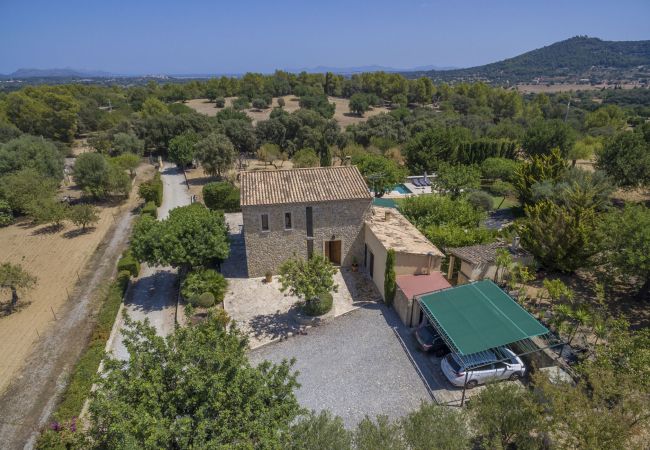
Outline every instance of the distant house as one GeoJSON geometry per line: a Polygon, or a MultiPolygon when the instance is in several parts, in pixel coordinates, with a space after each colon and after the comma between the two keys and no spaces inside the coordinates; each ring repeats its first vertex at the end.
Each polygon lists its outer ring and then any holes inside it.
{"type": "Polygon", "coordinates": [[[241,173],[241,202],[248,273],[252,277],[262,276],[267,272],[276,273],[282,262],[295,255],[306,259],[317,253],[325,255],[333,264],[347,266],[363,258],[364,246],[364,222],[370,211],[372,198],[364,179],[355,166],[338,166],[271,171],[253,171],[241,173]]]}
{"type": "Polygon", "coordinates": [[[515,263],[519,263],[525,266],[533,264],[534,260],[533,256],[519,245],[518,240],[516,240],[512,243],[501,241],[485,244],[481,244],[463,247],[451,248],[447,248],[446,252],[450,257],[448,273],[447,278],[451,281],[454,277],[454,270],[456,259],[460,260],[460,270],[458,271],[456,283],[460,284],[487,279],[495,280],[497,275],[497,266],[496,262],[497,252],[500,249],[507,249],[515,263]]]}

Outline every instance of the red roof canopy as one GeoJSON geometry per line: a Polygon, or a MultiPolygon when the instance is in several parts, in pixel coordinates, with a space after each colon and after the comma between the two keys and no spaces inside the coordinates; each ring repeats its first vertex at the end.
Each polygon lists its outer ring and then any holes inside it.
{"type": "Polygon", "coordinates": [[[427,275],[400,275],[396,277],[398,287],[403,291],[407,298],[411,299],[418,295],[432,292],[451,287],[451,285],[443,276],[440,272],[435,271],[427,275]]]}

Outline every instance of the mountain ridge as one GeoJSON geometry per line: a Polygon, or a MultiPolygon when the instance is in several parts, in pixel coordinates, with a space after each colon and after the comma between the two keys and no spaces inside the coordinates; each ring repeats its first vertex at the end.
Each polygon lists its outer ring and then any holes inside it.
{"type": "Polygon", "coordinates": [[[491,81],[531,81],[535,78],[574,78],[598,76],[609,73],[613,75],[624,70],[632,71],[640,66],[647,66],[644,71],[650,68],[650,40],[636,41],[605,41],[598,38],[585,36],[575,36],[510,58],[480,66],[442,71],[420,71],[402,72],[405,76],[412,77],[424,76],[441,81],[470,79],[485,79],[491,81]]]}

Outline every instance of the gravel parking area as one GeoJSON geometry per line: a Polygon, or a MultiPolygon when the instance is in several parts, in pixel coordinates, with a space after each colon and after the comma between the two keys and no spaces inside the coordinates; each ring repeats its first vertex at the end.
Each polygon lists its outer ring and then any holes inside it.
{"type": "Polygon", "coordinates": [[[418,407],[421,401],[432,401],[427,388],[405,352],[392,327],[403,327],[394,311],[374,302],[315,328],[308,329],[305,335],[300,335],[264,346],[250,352],[250,359],[254,365],[266,360],[277,362],[291,358],[296,358],[295,370],[299,371],[298,381],[301,385],[297,392],[298,401],[306,408],[317,410],[327,409],[340,416],[348,427],[353,427],[366,415],[373,417],[384,414],[394,418],[404,415],[418,407]]]}

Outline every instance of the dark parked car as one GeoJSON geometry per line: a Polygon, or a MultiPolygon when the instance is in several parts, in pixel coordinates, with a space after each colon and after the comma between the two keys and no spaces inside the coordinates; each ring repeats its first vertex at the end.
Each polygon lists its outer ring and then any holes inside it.
{"type": "Polygon", "coordinates": [[[450,353],[449,349],[442,338],[429,323],[420,325],[416,330],[415,335],[416,339],[421,350],[427,352],[431,352],[440,357],[450,353]]]}

